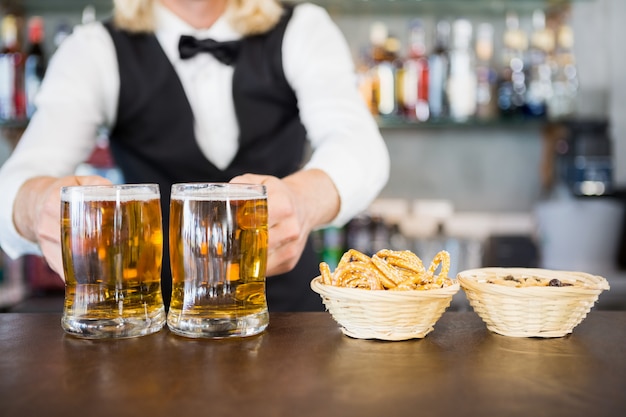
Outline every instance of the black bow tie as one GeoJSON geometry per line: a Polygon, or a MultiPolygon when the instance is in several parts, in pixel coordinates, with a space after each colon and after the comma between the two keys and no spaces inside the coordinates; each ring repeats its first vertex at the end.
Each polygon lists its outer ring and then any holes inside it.
{"type": "Polygon", "coordinates": [[[219,42],[212,39],[204,39],[200,40],[190,36],[184,35],[180,37],[179,44],[179,53],[181,59],[188,59],[201,52],[207,52],[213,54],[214,57],[225,65],[233,65],[238,55],[240,47],[240,41],[233,41],[219,42]]]}

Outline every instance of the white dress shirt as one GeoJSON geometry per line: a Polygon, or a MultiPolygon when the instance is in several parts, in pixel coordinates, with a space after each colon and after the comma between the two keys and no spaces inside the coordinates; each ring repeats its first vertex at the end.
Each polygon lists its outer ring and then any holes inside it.
{"type": "MultiPolygon", "coordinates": [[[[387,183],[389,171],[389,154],[376,124],[358,93],[351,54],[343,36],[324,9],[310,3],[297,6],[287,28],[282,46],[284,74],[297,96],[301,120],[306,128],[312,151],[304,169],[317,168],[326,172],[335,183],[341,199],[340,212],[331,224],[340,226],[367,207],[387,183]]],[[[77,166],[88,158],[94,147],[99,127],[112,127],[115,123],[120,83],[115,50],[111,38],[100,22],[78,27],[62,44],[53,56],[36,102],[37,110],[13,154],[0,170],[0,245],[12,258],[28,253],[39,253],[38,246],[18,235],[13,223],[13,203],[19,187],[30,177],[45,175],[59,177],[73,174],[77,166]]],[[[190,60],[180,60],[178,53],[178,39],[184,34],[201,38],[208,37],[221,41],[241,38],[223,17],[206,30],[196,30],[160,5],[156,9],[156,37],[179,76],[195,116],[195,133],[200,149],[216,167],[226,168],[238,150],[238,129],[231,90],[233,68],[220,63],[209,54],[199,54],[190,60]]]]}

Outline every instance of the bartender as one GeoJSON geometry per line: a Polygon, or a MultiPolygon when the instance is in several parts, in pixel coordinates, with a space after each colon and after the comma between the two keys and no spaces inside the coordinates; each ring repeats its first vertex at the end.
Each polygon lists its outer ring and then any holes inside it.
{"type": "MultiPolygon", "coordinates": [[[[12,257],[33,253],[43,254],[51,268],[63,277],[60,242],[60,187],[70,185],[108,183],[103,177],[73,175],[77,166],[88,158],[95,146],[99,128],[109,129],[112,154],[127,183],[156,182],[161,188],[164,222],[167,226],[170,184],[181,182],[258,182],[267,186],[269,210],[269,243],[267,292],[269,311],[306,311],[323,309],[319,296],[310,290],[309,281],[318,274],[318,264],[310,239],[310,231],[328,225],[341,226],[367,207],[385,185],[389,174],[389,156],[377,126],[358,93],[350,51],[341,33],[324,9],[311,4],[286,5],[274,0],[115,0],[113,19],[77,27],[54,54],[36,102],[37,110],[17,147],[0,172],[0,245],[12,257]]],[[[164,255],[162,287],[166,307],[172,294],[168,251],[164,255]]]]}

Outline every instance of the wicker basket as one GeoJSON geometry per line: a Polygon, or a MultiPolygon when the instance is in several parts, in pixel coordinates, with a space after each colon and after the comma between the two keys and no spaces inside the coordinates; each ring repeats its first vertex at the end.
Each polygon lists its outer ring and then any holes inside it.
{"type": "Polygon", "coordinates": [[[587,315],[603,290],[609,290],[609,285],[605,278],[581,272],[548,270],[535,268],[479,268],[458,273],[457,278],[473,309],[486,324],[489,330],[502,335],[516,337],[561,337],[570,333],[587,315]],[[486,282],[487,280],[508,275],[515,277],[535,277],[549,279],[558,279],[562,282],[577,284],[576,286],[552,287],[548,286],[530,287],[511,287],[486,282]]]}
{"type": "Polygon", "coordinates": [[[340,325],[343,333],[348,336],[361,339],[375,339],[395,341],[424,337],[433,330],[435,324],[450,304],[453,296],[460,288],[458,282],[445,288],[421,291],[399,291],[373,290],[339,287],[323,284],[319,276],[311,281],[311,288],[321,296],[323,302],[335,321],[340,325]]]}

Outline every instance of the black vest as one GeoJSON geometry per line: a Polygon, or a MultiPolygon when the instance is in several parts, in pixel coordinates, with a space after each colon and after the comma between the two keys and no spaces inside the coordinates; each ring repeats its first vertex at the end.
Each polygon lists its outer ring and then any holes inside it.
{"type": "MultiPolygon", "coordinates": [[[[111,22],[104,23],[113,40],[119,63],[120,86],[117,118],[110,134],[110,143],[113,156],[127,183],[154,182],[160,184],[165,230],[169,222],[169,196],[172,184],[179,182],[225,182],[237,175],[248,173],[272,175],[281,178],[301,168],[306,144],[306,131],[300,120],[296,98],[284,75],[282,64],[282,41],[287,24],[292,14],[292,8],[288,7],[277,26],[266,34],[244,37],[233,75],[233,93],[234,105],[240,131],[238,152],[229,166],[222,170],[213,165],[202,153],[197,144],[194,132],[194,115],[176,72],[153,34],[137,34],[115,29],[111,22]]],[[[320,298],[309,289],[309,281],[318,273],[316,257],[309,243],[298,266],[291,273],[267,279],[268,302],[271,311],[321,310],[320,298]]],[[[163,275],[162,284],[165,303],[169,305],[171,290],[171,276],[169,268],[168,232],[164,237],[163,275]]]]}

